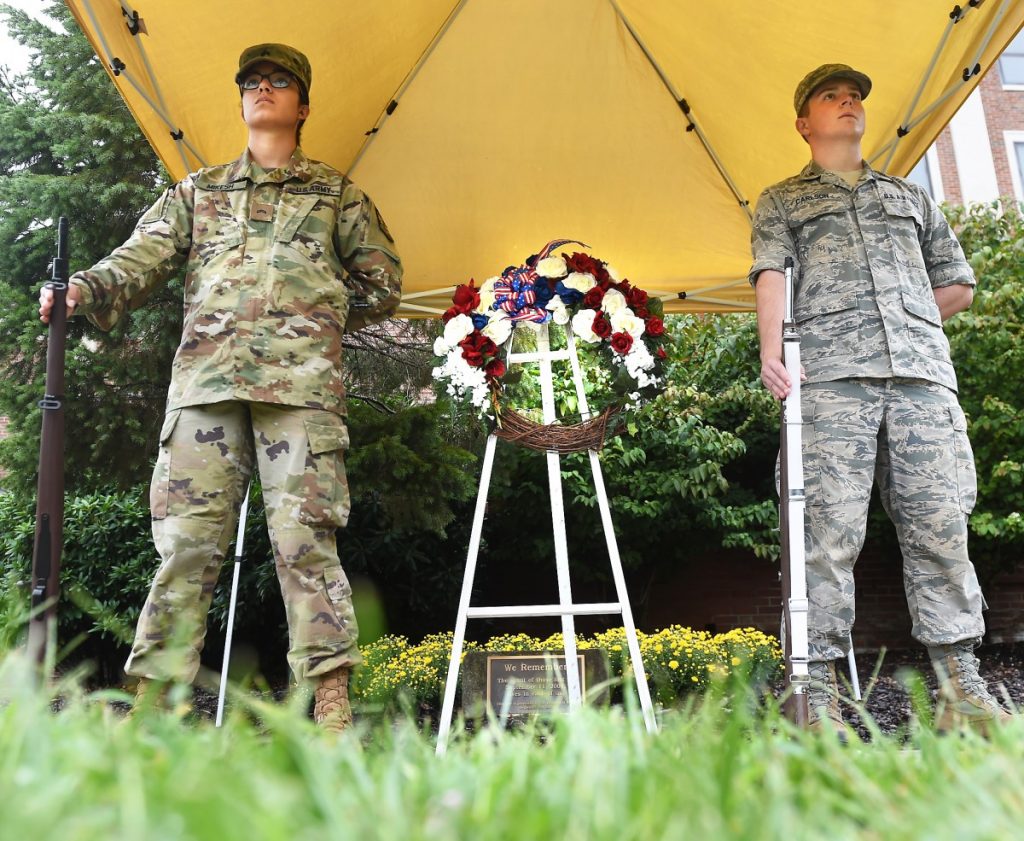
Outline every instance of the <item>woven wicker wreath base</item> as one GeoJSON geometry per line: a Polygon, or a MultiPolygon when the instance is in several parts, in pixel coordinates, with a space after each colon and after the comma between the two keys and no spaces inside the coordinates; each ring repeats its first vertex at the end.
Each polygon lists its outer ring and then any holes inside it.
{"type": "Polygon", "coordinates": [[[602,449],[607,434],[614,435],[621,427],[621,420],[618,416],[622,409],[618,404],[608,407],[587,421],[575,424],[554,423],[545,425],[537,423],[512,409],[502,409],[500,424],[493,430],[499,438],[539,451],[563,453],[570,453],[602,449]]]}

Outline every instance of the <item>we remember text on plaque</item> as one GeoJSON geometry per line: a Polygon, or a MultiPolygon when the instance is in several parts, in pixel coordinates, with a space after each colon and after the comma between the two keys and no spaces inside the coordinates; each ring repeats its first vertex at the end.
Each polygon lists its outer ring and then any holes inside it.
{"type": "MultiPolygon", "coordinates": [[[[488,705],[498,713],[505,711],[512,719],[568,709],[568,685],[565,655],[551,652],[469,652],[463,665],[463,709],[469,717],[480,716],[488,705]]],[[[578,652],[578,664],[583,698],[587,698],[589,688],[601,684],[606,680],[607,670],[603,656],[596,649],[578,652]]]]}

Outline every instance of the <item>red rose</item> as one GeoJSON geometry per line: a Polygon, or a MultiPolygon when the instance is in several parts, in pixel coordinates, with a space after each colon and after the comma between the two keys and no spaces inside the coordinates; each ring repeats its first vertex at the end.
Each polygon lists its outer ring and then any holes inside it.
{"type": "Polygon", "coordinates": [[[570,272],[590,273],[596,276],[601,269],[601,263],[590,255],[583,253],[576,252],[571,257],[564,254],[562,255],[566,262],[570,272]]]}
{"type": "Polygon", "coordinates": [[[648,294],[644,290],[634,287],[629,290],[627,297],[627,301],[630,307],[635,311],[639,308],[646,306],[648,299],[648,294]]]}
{"type": "Polygon", "coordinates": [[[471,279],[470,284],[458,285],[453,296],[453,308],[459,312],[465,313],[469,313],[480,304],[480,298],[478,290],[475,287],[475,280],[471,279]]]}
{"type": "Polygon", "coordinates": [[[583,297],[582,303],[585,308],[598,309],[604,296],[606,290],[599,286],[594,286],[583,297]]]}
{"type": "Polygon", "coordinates": [[[457,315],[462,314],[460,310],[453,306],[446,310],[442,317],[442,321],[446,324],[453,318],[457,315]]]}
{"type": "Polygon", "coordinates": [[[656,316],[652,316],[645,321],[645,328],[647,333],[652,336],[662,336],[665,332],[664,324],[662,319],[656,316]]]}
{"type": "Polygon", "coordinates": [[[634,314],[638,317],[645,320],[650,317],[650,310],[646,307],[641,307],[634,310],[634,314]]]}
{"type": "Polygon", "coordinates": [[[494,378],[500,378],[505,374],[506,370],[505,363],[499,358],[493,358],[485,367],[485,371],[488,376],[494,378]]]}
{"type": "Polygon", "coordinates": [[[658,359],[664,359],[667,357],[667,353],[663,347],[658,347],[656,351],[656,355],[658,359]]]}
{"type": "Polygon", "coordinates": [[[617,332],[611,335],[611,347],[617,353],[624,355],[628,353],[633,343],[633,338],[629,333],[623,332],[617,332]]]}
{"type": "Polygon", "coordinates": [[[475,352],[488,357],[493,356],[497,354],[497,347],[493,341],[484,335],[479,330],[475,330],[459,342],[458,345],[463,348],[464,356],[466,351],[475,352]]]}
{"type": "Polygon", "coordinates": [[[633,288],[628,280],[623,280],[613,286],[621,292],[628,302],[629,298],[632,293],[633,288]]]}
{"type": "Polygon", "coordinates": [[[600,264],[594,274],[596,280],[606,289],[611,282],[611,278],[605,264],[600,264]]]}
{"type": "Polygon", "coordinates": [[[612,328],[609,320],[602,312],[598,312],[595,316],[591,329],[599,338],[604,339],[608,338],[612,332],[612,328]]]}
{"type": "Polygon", "coordinates": [[[483,367],[483,355],[478,351],[465,347],[463,347],[462,355],[466,362],[473,367],[483,367]]]}

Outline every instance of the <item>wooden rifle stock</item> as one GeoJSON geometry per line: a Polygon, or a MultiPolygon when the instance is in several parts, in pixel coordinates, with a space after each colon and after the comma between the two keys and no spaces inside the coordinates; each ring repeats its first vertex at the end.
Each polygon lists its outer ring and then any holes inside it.
{"type": "Polygon", "coordinates": [[[38,480],[35,538],[31,585],[32,614],[29,623],[28,648],[30,656],[40,665],[44,663],[49,636],[56,633],[57,604],[60,587],[60,568],[63,540],[64,486],[64,435],[65,431],[64,404],[66,318],[66,295],[68,283],[68,220],[61,216],[58,222],[56,254],[51,265],[51,279],[46,286],[53,291],[53,307],[50,314],[46,363],[45,394],[38,404],[42,410],[42,424],[38,480]]]}
{"type": "Polygon", "coordinates": [[[783,357],[791,383],[790,394],[782,401],[780,441],[780,518],[781,574],[784,620],[784,650],[786,679],[792,691],[784,703],[786,715],[799,726],[807,726],[809,710],[808,695],[808,607],[804,539],[804,486],[802,460],[802,418],[800,400],[800,340],[793,313],[793,259],[785,258],[785,312],[783,324],[783,357]]]}

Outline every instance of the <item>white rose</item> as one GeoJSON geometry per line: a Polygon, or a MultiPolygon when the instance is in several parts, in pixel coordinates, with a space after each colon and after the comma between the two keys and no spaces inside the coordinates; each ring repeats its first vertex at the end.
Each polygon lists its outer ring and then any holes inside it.
{"type": "Polygon", "coordinates": [[[471,317],[463,313],[451,319],[445,326],[443,336],[445,342],[449,348],[456,346],[461,340],[473,332],[474,326],[471,317]]]}
{"type": "Polygon", "coordinates": [[[449,347],[445,341],[443,336],[438,336],[435,340],[433,346],[433,353],[437,356],[444,356],[448,353],[449,347]]]}
{"type": "Polygon", "coordinates": [[[624,361],[629,372],[635,379],[639,378],[640,373],[647,371],[653,368],[655,364],[655,359],[645,345],[639,341],[634,341],[632,346],[624,361]]]}
{"type": "Polygon", "coordinates": [[[569,312],[560,298],[556,296],[550,300],[546,306],[546,309],[552,312],[552,319],[555,324],[562,325],[566,324],[569,320],[569,312]]]}
{"type": "Polygon", "coordinates": [[[555,256],[545,258],[539,261],[536,267],[537,274],[543,277],[554,278],[560,278],[565,276],[568,270],[566,262],[562,257],[555,256]]]}
{"type": "Polygon", "coordinates": [[[501,278],[493,277],[486,280],[479,289],[480,303],[475,311],[481,313],[486,313],[494,303],[496,295],[494,287],[496,281],[501,278]]]}
{"type": "Polygon", "coordinates": [[[563,282],[566,287],[580,292],[585,293],[590,289],[596,285],[596,280],[592,274],[588,273],[573,272],[567,276],[563,282]]]}
{"type": "Polygon", "coordinates": [[[600,337],[595,334],[592,327],[596,312],[591,309],[581,309],[571,318],[571,327],[576,336],[581,340],[590,343],[595,343],[600,341],[600,337]]]}
{"type": "Polygon", "coordinates": [[[514,329],[514,323],[509,318],[507,314],[502,311],[494,311],[494,315],[489,320],[487,325],[481,330],[482,334],[490,339],[500,346],[506,342],[514,329]]]}
{"type": "Polygon", "coordinates": [[[622,293],[614,289],[608,289],[603,297],[601,305],[603,310],[610,316],[627,306],[626,298],[622,293]]]}
{"type": "Polygon", "coordinates": [[[615,311],[610,317],[610,321],[614,332],[625,332],[632,336],[635,342],[639,342],[645,330],[645,322],[633,313],[629,307],[624,307],[615,311]]]}

